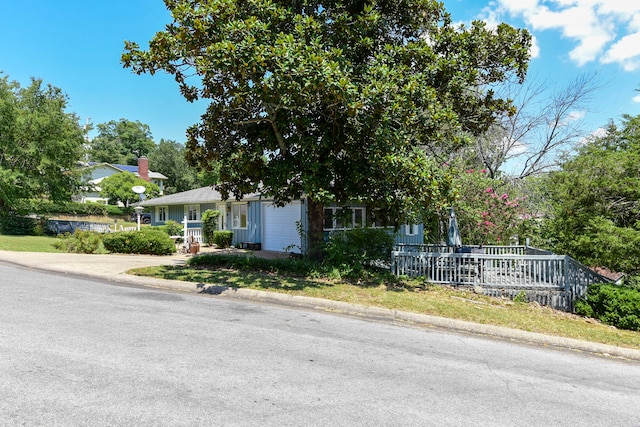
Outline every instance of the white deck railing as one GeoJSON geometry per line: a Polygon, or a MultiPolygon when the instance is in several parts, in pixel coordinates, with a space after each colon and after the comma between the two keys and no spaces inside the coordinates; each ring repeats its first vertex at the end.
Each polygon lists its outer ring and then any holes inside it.
{"type": "Polygon", "coordinates": [[[568,256],[556,255],[551,252],[523,246],[486,246],[482,248],[474,247],[476,253],[454,253],[454,249],[443,245],[398,245],[391,255],[392,259],[391,269],[394,274],[412,277],[424,277],[428,282],[451,285],[478,286],[495,290],[500,289],[504,293],[512,295],[520,290],[541,291],[553,291],[567,296],[566,308],[572,309],[574,300],[585,296],[589,285],[599,282],[611,282],[611,280],[594,272],[568,256]],[[441,252],[429,252],[436,249],[441,252]]]}

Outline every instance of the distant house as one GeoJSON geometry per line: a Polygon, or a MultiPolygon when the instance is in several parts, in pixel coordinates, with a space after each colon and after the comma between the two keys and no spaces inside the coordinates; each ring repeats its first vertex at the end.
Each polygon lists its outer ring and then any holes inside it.
{"type": "Polygon", "coordinates": [[[90,162],[83,164],[84,173],[82,179],[86,186],[86,191],[82,192],[76,200],[84,203],[89,202],[93,202],[103,204],[107,204],[109,200],[100,195],[100,184],[102,180],[117,173],[130,172],[146,181],[156,184],[160,189],[160,196],[164,191],[164,183],[168,178],[161,173],[149,171],[148,160],[145,156],[138,159],[138,166],[103,163],[90,162]]]}
{"type": "MultiPolygon", "coordinates": [[[[151,209],[152,225],[161,225],[170,219],[182,224],[186,220],[188,229],[201,229],[201,216],[207,209],[218,210],[220,214],[219,229],[233,231],[233,244],[259,247],[265,250],[295,252],[300,253],[304,245],[299,230],[305,233],[307,229],[307,205],[304,199],[294,201],[282,207],[276,207],[271,199],[258,194],[248,194],[240,200],[231,200],[223,201],[220,193],[209,186],[143,201],[138,204],[151,209]]],[[[353,206],[348,207],[326,206],[324,216],[324,233],[369,225],[375,226],[372,213],[367,211],[365,207],[353,206]]],[[[396,243],[417,244],[423,243],[424,232],[422,224],[408,224],[401,226],[395,235],[396,243]]],[[[201,233],[194,233],[196,237],[201,233]]]]}

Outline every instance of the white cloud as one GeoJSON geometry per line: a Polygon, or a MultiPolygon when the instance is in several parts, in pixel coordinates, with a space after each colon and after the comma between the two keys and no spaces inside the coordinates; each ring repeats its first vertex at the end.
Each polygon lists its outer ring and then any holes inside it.
{"type": "Polygon", "coordinates": [[[591,142],[604,137],[607,136],[608,132],[605,128],[597,128],[588,135],[578,141],[578,145],[584,145],[591,142]]]}
{"type": "Polygon", "coordinates": [[[632,98],[633,101],[637,103],[640,103],[640,95],[636,95],[636,96],[632,98]]]}
{"type": "Polygon", "coordinates": [[[569,58],[579,65],[594,61],[605,63],[617,63],[627,71],[633,71],[640,68],[640,1],[636,0],[495,0],[485,9],[484,14],[489,15],[495,20],[504,14],[522,18],[532,31],[559,31],[563,37],[573,41],[576,45],[569,53],[569,58]]]}
{"type": "Polygon", "coordinates": [[[531,46],[529,51],[531,58],[536,58],[540,56],[540,49],[537,38],[533,36],[532,35],[531,46]]]}
{"type": "Polygon", "coordinates": [[[586,111],[582,110],[578,111],[579,110],[574,110],[570,112],[569,112],[567,116],[567,121],[578,121],[582,119],[586,116],[586,111]]]}
{"type": "Polygon", "coordinates": [[[622,38],[617,42],[611,46],[602,59],[602,63],[612,63],[616,62],[622,64],[626,71],[633,71],[638,68],[640,59],[640,32],[634,34],[628,35],[622,38]]]}

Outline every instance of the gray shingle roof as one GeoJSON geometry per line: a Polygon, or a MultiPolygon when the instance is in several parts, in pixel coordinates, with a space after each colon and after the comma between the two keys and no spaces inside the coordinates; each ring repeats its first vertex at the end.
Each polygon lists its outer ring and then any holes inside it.
{"type": "MultiPolygon", "coordinates": [[[[180,205],[191,204],[199,204],[217,202],[223,201],[220,193],[209,186],[195,189],[169,195],[146,200],[137,204],[143,206],[180,205]]],[[[263,198],[259,193],[245,195],[242,200],[255,200],[263,198]]],[[[233,196],[229,199],[233,201],[233,196]]]]}

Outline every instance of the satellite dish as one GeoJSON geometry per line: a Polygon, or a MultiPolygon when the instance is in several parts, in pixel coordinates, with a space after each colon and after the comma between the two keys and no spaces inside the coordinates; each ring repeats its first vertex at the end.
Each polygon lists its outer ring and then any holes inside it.
{"type": "Polygon", "coordinates": [[[144,186],[135,186],[131,188],[134,193],[140,194],[144,193],[146,189],[145,188],[144,186]]]}

